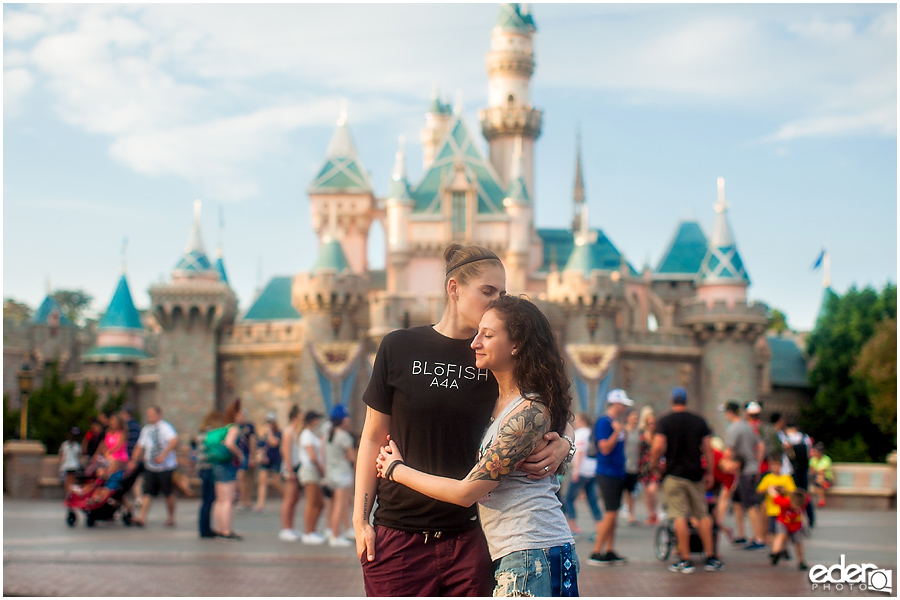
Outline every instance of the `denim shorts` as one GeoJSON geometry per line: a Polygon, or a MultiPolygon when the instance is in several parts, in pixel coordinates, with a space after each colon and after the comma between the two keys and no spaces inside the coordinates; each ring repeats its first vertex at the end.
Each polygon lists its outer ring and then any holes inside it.
{"type": "Polygon", "coordinates": [[[223,464],[213,464],[213,478],[216,483],[228,483],[236,480],[237,474],[237,468],[231,460],[227,463],[223,464]]]}
{"type": "Polygon", "coordinates": [[[547,597],[578,596],[577,574],[580,570],[580,564],[573,543],[551,548],[515,551],[493,562],[496,585],[493,592],[493,597],[526,596],[547,597]]]}

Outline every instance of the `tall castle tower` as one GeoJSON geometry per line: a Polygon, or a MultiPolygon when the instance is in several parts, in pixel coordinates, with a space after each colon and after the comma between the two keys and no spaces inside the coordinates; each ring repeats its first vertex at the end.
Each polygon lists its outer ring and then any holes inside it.
{"type": "Polygon", "coordinates": [[[217,348],[222,328],[234,322],[237,308],[236,296],[208,258],[203,247],[200,231],[200,200],[194,204],[194,221],[184,254],[172,272],[170,282],[153,285],[149,290],[153,314],[162,329],[159,338],[158,382],[156,403],[164,410],[164,418],[181,425],[185,430],[195,431],[205,413],[217,407],[219,371],[217,348]]]}
{"type": "MultiPolygon", "coordinates": [[[[724,191],[724,179],[718,178],[718,200],[715,206],[716,216],[713,232],[701,265],[696,298],[682,300],[679,307],[681,325],[690,329],[701,346],[701,384],[707,405],[699,408],[707,415],[715,414],[715,405],[732,400],[742,404],[756,399],[759,387],[759,359],[754,350],[757,339],[765,332],[767,325],[767,306],[760,303],[747,304],[746,291],[750,281],[737,248],[726,214],[727,208],[724,191]]],[[[724,428],[724,421],[713,425],[724,428]]]]}
{"type": "Polygon", "coordinates": [[[487,65],[489,76],[489,94],[488,107],[479,112],[483,133],[489,144],[490,161],[499,176],[504,189],[509,186],[515,144],[518,137],[522,138],[522,176],[526,183],[529,194],[534,198],[534,142],[540,134],[542,113],[532,106],[530,98],[530,82],[535,66],[533,54],[533,36],[536,29],[526,4],[502,4],[500,14],[491,34],[491,50],[487,57],[487,65]]]}
{"type": "Polygon", "coordinates": [[[346,105],[344,104],[334,133],[326,153],[326,160],[308,189],[310,200],[311,223],[319,238],[320,246],[331,238],[339,241],[351,269],[356,275],[368,272],[367,254],[368,234],[376,206],[372,181],[358,156],[349,131],[346,105]]]}

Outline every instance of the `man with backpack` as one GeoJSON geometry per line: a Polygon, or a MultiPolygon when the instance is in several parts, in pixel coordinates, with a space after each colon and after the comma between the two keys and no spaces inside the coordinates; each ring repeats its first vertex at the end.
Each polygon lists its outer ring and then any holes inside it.
{"type": "MultiPolygon", "coordinates": [[[[792,466],[794,483],[798,489],[809,490],[809,461],[812,442],[808,435],[798,430],[795,420],[788,420],[784,428],[785,440],[784,447],[792,466]]],[[[815,519],[814,502],[808,502],[805,508],[810,528],[814,527],[815,519]]]]}

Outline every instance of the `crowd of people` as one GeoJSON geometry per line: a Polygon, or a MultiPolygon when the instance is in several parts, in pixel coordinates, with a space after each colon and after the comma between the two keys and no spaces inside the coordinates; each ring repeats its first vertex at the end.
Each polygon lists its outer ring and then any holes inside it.
{"type": "Polygon", "coordinates": [[[799,430],[796,422],[773,412],[766,423],[761,420],[762,405],[754,400],[743,406],[731,401],[719,407],[728,423],[722,438],[714,436],[705,419],[688,411],[687,390],[676,386],[670,394],[671,409],[658,419],[649,405],[638,410],[623,389],[612,390],[606,397],[605,412],[594,423],[588,414],[576,415],[574,468],[567,480],[563,504],[573,535],[582,534],[577,525],[575,499],[583,496],[596,524],[589,564],[603,566],[627,563],[627,559],[614,551],[617,522],[652,526],[671,519],[677,541],[678,558],[669,570],[684,573],[695,571],[689,548],[690,535],[697,535],[704,550],[704,568],[713,572],[724,567],[718,552],[720,531],[735,548],[750,551],[767,550],[772,566],[791,556],[788,545],[795,549],[798,569],[806,571],[802,540],[815,525],[815,509],[825,505],[824,492],[832,483],[831,459],[825,455],[824,447],[799,430]],[[643,494],[646,505],[645,520],[637,519],[636,498],[643,494]],[[734,513],[734,527],[726,526],[726,514],[734,513]],[[603,511],[597,503],[597,491],[603,500],[603,511]],[[617,514],[624,509],[624,519],[617,514]]]}
{"type": "MultiPolygon", "coordinates": [[[[723,405],[728,425],[722,438],[715,437],[705,418],[690,410],[687,390],[672,388],[669,411],[658,417],[649,405],[638,410],[624,389],[609,391],[600,417],[571,413],[572,399],[565,362],[547,318],[526,298],[505,295],[505,270],[497,254],[483,247],[452,244],[444,252],[444,313],[438,324],[393,331],[380,344],[363,401],[367,410],[359,440],[353,438],[348,410],[339,404],[327,415],[293,406],[283,429],[271,411],[259,433],[237,398],[224,411],[210,410],[190,444],[200,482],[199,536],[227,541],[241,541],[233,526],[235,511],[265,511],[270,485],[281,495],[280,541],[357,548],[367,595],[499,595],[577,596],[580,561],[574,546],[579,530],[575,505],[583,494],[596,526],[588,564],[606,566],[628,562],[614,549],[620,509],[630,526],[667,524],[675,534],[677,557],[670,571],[692,573],[691,537],[699,537],[706,571],[721,570],[719,532],[747,551],[768,549],[772,566],[787,558],[792,544],[800,569],[805,569],[802,536],[815,522],[815,505],[822,506],[833,475],[823,448],[778,415],[761,424],[759,403],[723,405]],[[301,529],[294,527],[299,498],[304,497],[301,529]],[[724,526],[729,507],[734,511],[735,529],[724,526]],[[646,517],[637,516],[642,495],[646,517]]],[[[191,494],[177,461],[178,435],[156,406],[147,409],[143,428],[126,410],[95,422],[79,443],[76,429],[60,450],[60,469],[71,489],[77,472],[100,466],[109,481],[144,474],[139,515],[132,523],[143,526],[153,499],[162,494],[167,504],[166,526],[175,526],[174,485],[191,494]]]]}

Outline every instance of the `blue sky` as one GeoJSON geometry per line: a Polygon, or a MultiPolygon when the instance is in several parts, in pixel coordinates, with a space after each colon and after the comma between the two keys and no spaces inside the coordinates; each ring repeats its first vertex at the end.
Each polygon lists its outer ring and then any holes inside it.
{"type": "MultiPolygon", "coordinates": [[[[128,276],[138,308],[149,306],[148,286],[168,276],[187,242],[194,198],[203,200],[203,237],[210,256],[222,241],[229,277],[244,310],[269,277],[306,271],[315,260],[316,239],[309,225],[307,187],[322,161],[345,97],[354,141],[380,196],[386,195],[399,134],[406,135],[409,176],[415,184],[422,172],[419,132],[435,84],[450,104],[460,96],[469,126],[478,132],[477,111],[487,102],[486,54],[498,8],[496,4],[4,5],[3,294],[36,307],[48,289],[81,288],[94,296],[93,310],[106,309],[122,265],[122,239],[128,237],[128,276]]],[[[751,281],[749,297],[784,311],[794,329],[811,328],[821,298],[822,274],[809,268],[823,246],[829,249],[834,290],[897,281],[897,5],[821,4],[536,4],[531,7],[537,26],[532,101],[545,115],[536,150],[536,225],[563,228],[571,223],[576,129],[580,126],[590,226],[602,228],[635,268],[658,263],[680,220],[695,219],[711,234],[717,177],[724,177],[731,225],[751,281]]],[[[372,264],[384,264],[376,250],[372,264]]]]}

